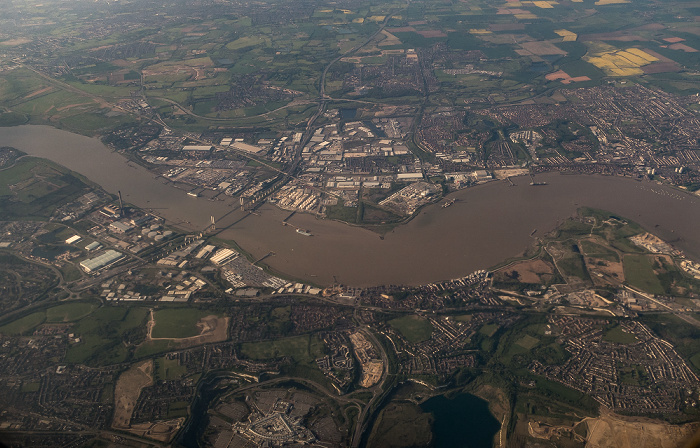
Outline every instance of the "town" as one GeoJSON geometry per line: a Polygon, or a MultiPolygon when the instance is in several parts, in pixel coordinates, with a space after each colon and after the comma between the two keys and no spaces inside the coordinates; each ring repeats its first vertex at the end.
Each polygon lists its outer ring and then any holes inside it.
{"type": "Polygon", "coordinates": [[[217,447],[299,446],[342,447],[426,446],[443,441],[483,440],[482,446],[595,446],[601,439],[619,445],[677,446],[698,428],[700,357],[700,262],[693,224],[700,190],[699,9],[688,2],[569,1],[356,2],[91,2],[7,3],[0,18],[0,347],[0,441],[14,447],[217,447]],[[619,196],[619,209],[602,210],[605,198],[581,199],[553,179],[588,179],[579,185],[612,186],[599,196],[619,196]],[[618,180],[639,194],[644,206],[626,206],[618,180]],[[441,410],[475,424],[447,424],[441,410]],[[455,231],[439,226],[452,219],[455,231]]]}

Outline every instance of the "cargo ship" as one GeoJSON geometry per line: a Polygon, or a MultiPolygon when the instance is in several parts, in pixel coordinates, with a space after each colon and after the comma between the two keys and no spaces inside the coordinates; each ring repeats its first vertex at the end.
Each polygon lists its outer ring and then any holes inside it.
{"type": "Polygon", "coordinates": [[[310,231],[301,229],[300,228],[296,230],[296,232],[302,235],[307,236],[312,236],[312,232],[311,234],[310,231]]]}
{"type": "Polygon", "coordinates": [[[457,199],[451,199],[443,204],[442,207],[445,208],[449,207],[449,206],[453,205],[456,200],[457,199]]]}

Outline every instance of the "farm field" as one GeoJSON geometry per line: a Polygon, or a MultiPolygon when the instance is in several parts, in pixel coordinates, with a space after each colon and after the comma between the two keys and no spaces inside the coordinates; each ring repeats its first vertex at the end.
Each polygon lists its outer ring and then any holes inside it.
{"type": "Polygon", "coordinates": [[[629,283],[643,290],[653,294],[664,294],[664,289],[656,275],[654,267],[654,258],[643,255],[626,255],[623,261],[625,277],[629,283]]]}

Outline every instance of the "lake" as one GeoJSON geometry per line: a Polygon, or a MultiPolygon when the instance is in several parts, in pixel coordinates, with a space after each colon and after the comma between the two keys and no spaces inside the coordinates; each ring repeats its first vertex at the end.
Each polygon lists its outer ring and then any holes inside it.
{"type": "Polygon", "coordinates": [[[464,393],[450,399],[442,395],[436,396],[431,398],[420,405],[422,411],[432,413],[434,418],[432,431],[433,435],[432,444],[433,448],[492,448],[494,437],[500,429],[500,424],[489,410],[487,402],[471,394],[464,393]]]}
{"type": "Polygon", "coordinates": [[[479,269],[486,269],[508,258],[520,255],[534,238],[552,229],[583,206],[605,209],[637,222],[651,232],[667,240],[696,260],[700,259],[700,233],[696,230],[700,217],[700,197],[652,182],[606,176],[545,174],[537,177],[537,181],[546,181],[549,185],[529,186],[530,178],[514,178],[515,187],[504,181],[494,181],[451,194],[457,201],[448,209],[434,204],[423,208],[415,218],[381,238],[375,232],[298,212],[289,221],[292,226],[281,225],[289,213],[267,204],[259,208],[257,215],[240,212],[234,199],[216,200],[192,198],[163,178],[111,151],[98,140],[44,126],[19,126],[0,129],[0,145],[13,146],[29,154],[50,159],[82,174],[111,193],[121,190],[125,200],[139,207],[152,210],[173,224],[189,230],[206,228],[212,215],[217,217],[217,228],[225,228],[219,236],[233,240],[256,258],[274,252],[265,262],[276,270],[317,284],[326,285],[335,281],[354,286],[393,284],[417,285],[460,277],[479,269]],[[297,233],[294,226],[312,231],[311,238],[297,233]]]}

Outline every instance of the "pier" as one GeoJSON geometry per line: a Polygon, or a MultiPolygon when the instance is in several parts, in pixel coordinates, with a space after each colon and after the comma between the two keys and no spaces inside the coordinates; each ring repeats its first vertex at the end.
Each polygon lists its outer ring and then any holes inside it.
{"type": "Polygon", "coordinates": [[[271,251],[266,254],[252,263],[253,265],[257,265],[257,264],[265,259],[270,256],[274,256],[275,254],[275,252],[271,251]]]}
{"type": "Polygon", "coordinates": [[[283,225],[288,225],[288,220],[292,218],[296,213],[296,211],[292,211],[282,222],[283,225]]]}

